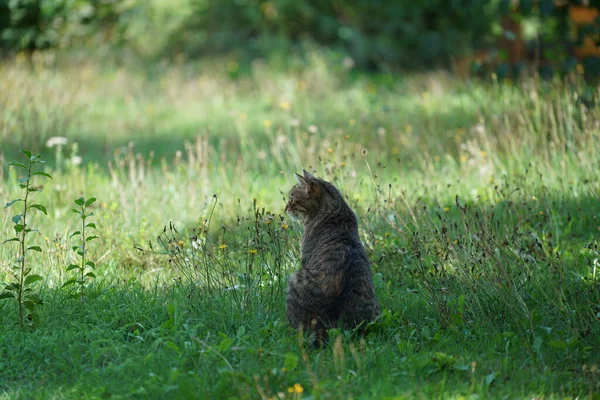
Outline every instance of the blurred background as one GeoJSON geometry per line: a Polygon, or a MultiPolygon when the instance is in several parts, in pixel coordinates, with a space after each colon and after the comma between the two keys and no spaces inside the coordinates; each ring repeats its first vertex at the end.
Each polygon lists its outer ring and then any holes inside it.
{"type": "Polygon", "coordinates": [[[251,60],[262,56],[285,64],[288,54],[303,54],[308,47],[325,47],[332,58],[346,58],[346,65],[368,72],[446,68],[463,77],[474,75],[489,77],[492,72],[498,79],[513,78],[528,70],[537,72],[546,78],[580,69],[589,79],[600,72],[599,0],[416,0],[412,1],[390,0],[132,0],[0,0],[0,47],[7,55],[18,51],[28,56],[37,50],[83,50],[101,54],[118,52],[118,57],[176,60],[200,59],[225,54],[232,56],[228,72],[233,76],[243,73],[251,60]]]}
{"type": "MultiPolygon", "coordinates": [[[[336,138],[346,136],[386,159],[396,157],[419,167],[424,154],[459,159],[465,151],[463,144],[492,122],[527,120],[532,116],[543,117],[537,98],[530,98],[533,89],[549,102],[567,95],[578,113],[581,107],[596,109],[600,71],[600,0],[452,0],[442,1],[354,0],[0,0],[0,154],[11,160],[24,147],[38,153],[52,146],[51,138],[67,138],[66,154],[105,165],[107,160],[140,154],[153,166],[162,159],[189,158],[190,149],[202,141],[217,154],[245,152],[261,159],[282,157],[278,166],[256,165],[257,169],[273,168],[272,172],[288,169],[290,160],[295,164],[315,162],[320,156],[308,143],[311,139],[322,151],[335,150],[336,138]],[[295,157],[281,155],[280,148],[289,148],[290,138],[297,138],[295,157]]],[[[542,138],[547,130],[539,125],[532,137],[542,138]]]]}

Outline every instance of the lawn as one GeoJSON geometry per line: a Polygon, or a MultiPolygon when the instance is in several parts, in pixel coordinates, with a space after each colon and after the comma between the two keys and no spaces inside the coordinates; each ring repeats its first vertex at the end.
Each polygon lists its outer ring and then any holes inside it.
{"type": "MultiPolygon", "coordinates": [[[[76,60],[58,62],[47,55],[0,64],[0,199],[3,205],[26,195],[18,180],[27,170],[8,163],[13,160],[27,165],[26,149],[47,162],[32,169],[52,176],[33,175],[28,203],[43,206],[28,208],[26,246],[40,246],[26,253],[25,268],[31,268],[28,288],[44,302],[19,325],[19,307],[14,298],[0,300],[0,399],[183,398],[302,399],[319,398],[582,398],[597,399],[600,389],[600,111],[580,99],[591,92],[575,77],[568,83],[526,79],[518,83],[460,82],[444,73],[368,76],[346,70],[315,53],[282,69],[260,61],[243,70],[233,62],[158,64],[151,68],[76,60]],[[283,214],[286,196],[302,167],[338,186],[358,215],[360,233],[372,262],[376,292],[384,313],[363,335],[333,329],[328,347],[317,352],[286,323],[284,298],[287,277],[298,267],[301,227],[283,214]],[[63,285],[80,274],[73,264],[93,273],[80,284],[63,285]],[[87,236],[99,236],[86,244],[85,260],[78,252],[84,224],[87,236]],[[47,147],[48,138],[65,136],[69,142],[47,147]],[[80,197],[98,199],[87,207],[80,197]],[[89,215],[82,226],[81,205],[89,215]]],[[[0,245],[0,283],[3,288],[20,280],[14,275],[21,249],[17,241],[0,245]]],[[[14,215],[23,214],[23,202],[16,202],[3,211],[0,239],[15,238],[14,215]]]]}

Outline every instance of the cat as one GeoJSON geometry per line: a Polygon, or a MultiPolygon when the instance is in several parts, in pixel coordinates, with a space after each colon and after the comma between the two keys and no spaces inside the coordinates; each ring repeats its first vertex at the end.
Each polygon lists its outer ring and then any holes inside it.
{"type": "Polygon", "coordinates": [[[327,341],[327,329],[339,326],[351,330],[361,324],[373,321],[381,312],[375,295],[369,260],[359,237],[357,218],[336,187],[330,183],[316,178],[303,169],[303,176],[296,174],[298,182],[290,191],[289,200],[285,208],[286,213],[303,224],[303,230],[301,268],[289,277],[286,301],[286,310],[288,319],[293,328],[311,330],[314,347],[321,348],[327,341]]]}

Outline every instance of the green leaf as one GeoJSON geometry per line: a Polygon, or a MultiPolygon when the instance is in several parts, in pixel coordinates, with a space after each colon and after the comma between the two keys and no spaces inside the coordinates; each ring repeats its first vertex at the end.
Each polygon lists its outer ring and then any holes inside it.
{"type": "Polygon", "coordinates": [[[2,244],[4,244],[10,242],[19,242],[19,239],[15,237],[14,238],[8,239],[2,242],[2,244]]]}
{"type": "Polygon", "coordinates": [[[81,235],[81,232],[79,231],[75,231],[68,237],[70,238],[75,237],[73,236],[81,235]]]}
{"type": "Polygon", "coordinates": [[[42,276],[33,274],[34,275],[30,275],[25,278],[24,283],[26,286],[31,284],[37,281],[43,280],[43,278],[42,276]]]}
{"type": "Polygon", "coordinates": [[[41,297],[38,296],[40,295],[34,294],[29,294],[31,295],[27,295],[26,298],[36,304],[40,304],[39,305],[43,304],[43,301],[41,297]]]}
{"type": "Polygon", "coordinates": [[[23,201],[23,199],[17,199],[13,200],[5,204],[4,208],[8,208],[12,206],[14,204],[20,201],[23,201]]]}
{"type": "Polygon", "coordinates": [[[42,252],[42,250],[40,246],[34,245],[36,246],[31,246],[27,247],[26,251],[33,250],[33,251],[42,252]]]}
{"type": "Polygon", "coordinates": [[[23,214],[18,214],[12,217],[12,219],[13,223],[15,224],[19,224],[20,221],[23,216],[23,214]]]}
{"type": "Polygon", "coordinates": [[[27,167],[22,163],[14,161],[13,161],[9,163],[9,166],[13,166],[20,167],[26,169],[27,167]]]}
{"type": "Polygon", "coordinates": [[[174,342],[170,341],[165,341],[165,346],[170,349],[174,351],[174,352],[179,354],[181,352],[179,348],[174,342]]]}
{"type": "Polygon", "coordinates": [[[74,201],[76,205],[83,206],[85,202],[85,201],[83,197],[80,197],[74,201]]]}
{"type": "Polygon", "coordinates": [[[67,267],[67,271],[70,271],[75,269],[79,269],[80,267],[78,265],[72,264],[67,267]]]}
{"type": "Polygon", "coordinates": [[[174,327],[174,319],[172,318],[170,318],[161,324],[160,328],[166,330],[172,330],[174,327]]]}
{"type": "Polygon", "coordinates": [[[15,231],[16,232],[18,232],[16,233],[23,231],[24,227],[25,226],[21,224],[17,224],[13,227],[15,231]]]}
{"type": "Polygon", "coordinates": [[[88,224],[84,226],[87,228],[91,228],[96,229],[96,227],[95,223],[88,223],[88,224]]]}
{"type": "Polygon", "coordinates": [[[220,352],[225,352],[229,350],[233,344],[233,340],[223,333],[219,331],[219,336],[221,336],[222,340],[216,345],[216,349],[220,352]]]}
{"type": "Polygon", "coordinates": [[[29,207],[29,208],[33,208],[38,210],[42,212],[47,215],[47,211],[45,207],[42,205],[38,204],[34,204],[30,206],[29,207]]]}
{"type": "Polygon", "coordinates": [[[85,203],[85,207],[89,207],[92,204],[97,200],[95,197],[92,197],[88,199],[85,203]]]}
{"type": "Polygon", "coordinates": [[[95,213],[91,212],[86,215],[85,214],[85,218],[93,216],[94,214],[95,213]]]}
{"type": "Polygon", "coordinates": [[[490,386],[494,381],[496,377],[496,373],[493,372],[487,375],[486,374],[485,380],[485,384],[488,386],[490,386]]]}
{"type": "Polygon", "coordinates": [[[71,279],[67,281],[61,286],[63,288],[76,283],[78,281],[75,279],[71,279]]]}
{"type": "Polygon", "coordinates": [[[23,300],[23,305],[27,311],[32,312],[35,310],[35,304],[33,301],[29,300],[25,300],[24,302],[23,300]]]}
{"type": "Polygon", "coordinates": [[[5,290],[11,290],[15,291],[19,290],[20,286],[20,284],[16,282],[12,283],[5,286],[5,290]]]}
{"type": "Polygon", "coordinates": [[[20,184],[23,184],[29,181],[30,178],[28,177],[22,177],[24,178],[19,178],[18,181],[20,184]]]}
{"type": "Polygon", "coordinates": [[[538,353],[540,353],[542,344],[543,344],[543,339],[539,336],[535,338],[533,345],[534,350],[538,353]]]}
{"type": "Polygon", "coordinates": [[[3,299],[14,298],[14,297],[13,293],[9,292],[2,292],[4,293],[0,293],[0,300],[3,299]]]}
{"type": "Polygon", "coordinates": [[[96,267],[94,263],[95,262],[89,261],[88,260],[85,264],[85,265],[91,267],[89,268],[95,269],[96,267]]]}
{"type": "Polygon", "coordinates": [[[98,236],[92,235],[94,236],[90,236],[86,238],[86,242],[88,242],[98,238],[98,236]]]}
{"type": "Polygon", "coordinates": [[[85,277],[96,278],[96,275],[94,273],[90,272],[89,272],[84,275],[85,277]]]}
{"type": "Polygon", "coordinates": [[[74,247],[73,245],[71,249],[74,251],[78,250],[80,247],[80,246],[75,245],[74,247]]]}
{"type": "Polygon", "coordinates": [[[81,215],[82,213],[81,211],[76,209],[72,209],[71,211],[77,214],[81,215]]]}
{"type": "Polygon", "coordinates": [[[48,178],[52,179],[52,176],[49,174],[45,172],[38,171],[38,172],[33,173],[32,176],[37,175],[43,176],[48,178]]]}
{"type": "Polygon", "coordinates": [[[290,352],[289,352],[284,355],[284,366],[288,371],[292,371],[293,370],[297,367],[299,362],[299,358],[298,355],[290,352]]]}
{"type": "Polygon", "coordinates": [[[22,150],[21,153],[23,154],[29,159],[31,158],[32,154],[29,150],[22,150]]]}

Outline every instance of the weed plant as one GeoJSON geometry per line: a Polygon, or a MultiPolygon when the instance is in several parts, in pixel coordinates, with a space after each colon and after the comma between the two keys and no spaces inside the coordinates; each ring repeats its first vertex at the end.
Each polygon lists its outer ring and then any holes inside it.
{"type": "Polygon", "coordinates": [[[97,277],[93,271],[96,267],[94,262],[86,258],[88,250],[88,243],[98,238],[98,236],[88,234],[90,229],[96,229],[95,223],[86,221],[93,216],[93,212],[87,212],[90,207],[97,199],[93,197],[86,200],[84,197],[80,197],[73,202],[79,207],[76,209],[72,209],[72,212],[78,215],[81,220],[81,229],[72,232],[69,236],[70,240],[75,237],[80,239],[80,244],[72,246],[72,250],[75,251],[80,258],[80,264],[71,264],[67,267],[67,271],[75,271],[76,277],[68,280],[61,286],[64,288],[73,285],[77,285],[77,292],[70,294],[74,298],[79,298],[83,304],[85,297],[85,287],[87,281],[97,277]]]}
{"type": "Polygon", "coordinates": [[[35,323],[40,322],[35,306],[43,304],[42,299],[33,291],[32,284],[43,279],[41,275],[31,273],[30,258],[27,253],[36,252],[42,252],[42,248],[37,245],[30,245],[27,239],[29,234],[38,232],[37,228],[32,228],[27,216],[30,210],[37,210],[47,215],[46,207],[40,204],[33,203],[29,195],[42,189],[33,184],[33,177],[38,176],[52,178],[50,174],[42,171],[33,171],[36,165],[44,163],[41,159],[41,155],[33,156],[29,150],[22,150],[23,155],[27,158],[27,164],[15,161],[8,164],[13,167],[26,170],[26,176],[19,178],[18,187],[24,191],[23,198],[15,199],[7,203],[4,208],[7,209],[18,203],[23,203],[22,213],[16,214],[12,218],[14,232],[17,236],[4,240],[3,245],[12,242],[18,243],[19,247],[18,255],[9,273],[10,281],[4,286],[4,292],[0,293],[0,299],[15,299],[18,306],[18,322],[22,330],[26,322],[35,323]]]}

